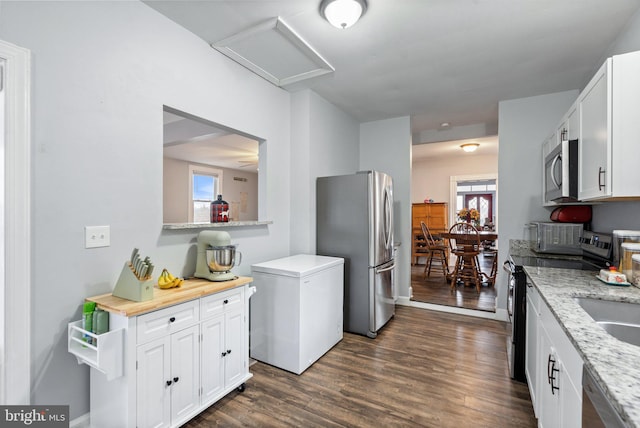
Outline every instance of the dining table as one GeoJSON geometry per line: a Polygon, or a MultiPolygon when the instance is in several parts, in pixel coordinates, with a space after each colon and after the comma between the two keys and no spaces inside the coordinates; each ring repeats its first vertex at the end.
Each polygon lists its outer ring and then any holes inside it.
{"type": "MultiPolygon", "coordinates": [[[[466,233],[452,232],[448,231],[446,232],[442,232],[438,234],[441,237],[447,239],[455,239],[461,241],[467,242],[475,239],[475,234],[471,233],[466,233]]],[[[497,232],[493,231],[486,231],[478,231],[478,235],[481,242],[486,241],[495,241],[499,238],[497,232]]]]}
{"type": "MultiPolygon", "coordinates": [[[[476,244],[476,237],[475,233],[468,233],[447,231],[438,233],[438,236],[445,239],[454,239],[456,243],[463,246],[468,245],[472,246],[476,244]]],[[[496,231],[487,231],[483,230],[477,232],[481,246],[485,242],[493,242],[498,239],[498,235],[496,231]]],[[[491,286],[495,285],[495,278],[497,271],[497,254],[494,254],[494,260],[492,264],[492,268],[490,274],[483,273],[483,276],[487,278],[484,282],[491,286]]],[[[452,281],[451,273],[447,279],[452,281]]],[[[470,263],[465,263],[464,266],[470,266],[470,263]]]]}

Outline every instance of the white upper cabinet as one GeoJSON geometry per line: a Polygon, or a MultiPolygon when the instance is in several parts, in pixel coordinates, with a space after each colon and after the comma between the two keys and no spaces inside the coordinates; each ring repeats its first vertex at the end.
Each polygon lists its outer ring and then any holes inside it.
{"type": "Polygon", "coordinates": [[[579,96],[577,106],[579,117],[579,169],[578,196],[580,200],[619,199],[640,197],[640,169],[637,161],[640,157],[640,121],[637,116],[640,109],[640,51],[614,56],[606,61],[579,96]]]}

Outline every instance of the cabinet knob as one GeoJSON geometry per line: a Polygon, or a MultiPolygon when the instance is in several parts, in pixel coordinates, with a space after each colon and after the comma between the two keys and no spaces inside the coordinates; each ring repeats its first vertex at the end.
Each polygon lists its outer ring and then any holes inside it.
{"type": "Polygon", "coordinates": [[[224,304],[228,304],[228,299],[225,299],[223,302],[224,304]]]}
{"type": "Polygon", "coordinates": [[[173,381],[169,380],[167,382],[166,380],[166,385],[169,386],[173,383],[171,382],[173,381]]]}
{"type": "Polygon", "coordinates": [[[179,377],[174,377],[173,380],[173,382],[177,383],[179,381],[179,377]]]}
{"type": "Polygon", "coordinates": [[[227,350],[227,354],[230,354],[231,352],[231,350],[227,350]]]}
{"type": "Polygon", "coordinates": [[[175,322],[176,318],[174,317],[172,317],[168,320],[172,323],[175,322]]]}
{"type": "Polygon", "coordinates": [[[602,191],[605,186],[605,184],[601,178],[602,177],[605,175],[606,171],[601,167],[599,167],[598,176],[598,190],[601,191],[602,191]]]}
{"type": "Polygon", "coordinates": [[[223,357],[227,355],[227,352],[222,352],[222,355],[223,357]]]}

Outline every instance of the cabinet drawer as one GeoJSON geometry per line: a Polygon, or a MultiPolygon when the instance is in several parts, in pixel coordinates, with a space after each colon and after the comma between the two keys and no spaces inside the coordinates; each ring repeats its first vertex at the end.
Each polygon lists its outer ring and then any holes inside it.
{"type": "Polygon", "coordinates": [[[540,298],[539,294],[537,290],[528,277],[527,276],[526,283],[526,295],[527,299],[531,302],[531,306],[535,309],[536,316],[540,316],[540,298]]]}
{"type": "Polygon", "coordinates": [[[242,307],[244,303],[244,288],[242,287],[237,288],[218,293],[205,297],[201,298],[200,303],[200,311],[202,320],[224,313],[226,311],[242,307]]]}
{"type": "Polygon", "coordinates": [[[167,335],[196,323],[199,321],[199,300],[193,300],[143,315],[137,317],[136,325],[137,327],[137,343],[140,344],[167,335]]]}

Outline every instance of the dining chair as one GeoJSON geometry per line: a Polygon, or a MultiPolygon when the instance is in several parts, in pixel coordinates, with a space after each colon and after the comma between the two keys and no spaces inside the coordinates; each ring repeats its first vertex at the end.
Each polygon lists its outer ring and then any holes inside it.
{"type": "Polygon", "coordinates": [[[428,253],[427,254],[427,259],[423,276],[425,279],[430,276],[433,261],[436,260],[440,265],[442,269],[444,277],[447,278],[448,274],[448,267],[447,256],[448,248],[443,241],[436,241],[433,237],[425,223],[421,221],[421,226],[428,253]]]}
{"type": "Polygon", "coordinates": [[[451,251],[456,257],[455,267],[451,276],[451,293],[455,291],[458,281],[464,285],[474,283],[478,294],[482,283],[481,278],[481,272],[478,260],[481,246],[480,238],[477,230],[474,226],[468,223],[456,223],[449,229],[449,243],[451,251]]]}
{"type": "Polygon", "coordinates": [[[487,257],[492,257],[491,269],[489,274],[484,273],[486,272],[481,271],[481,275],[485,278],[485,282],[490,286],[494,286],[497,273],[498,249],[492,246],[493,247],[485,247],[483,250],[483,254],[487,257]]]}

